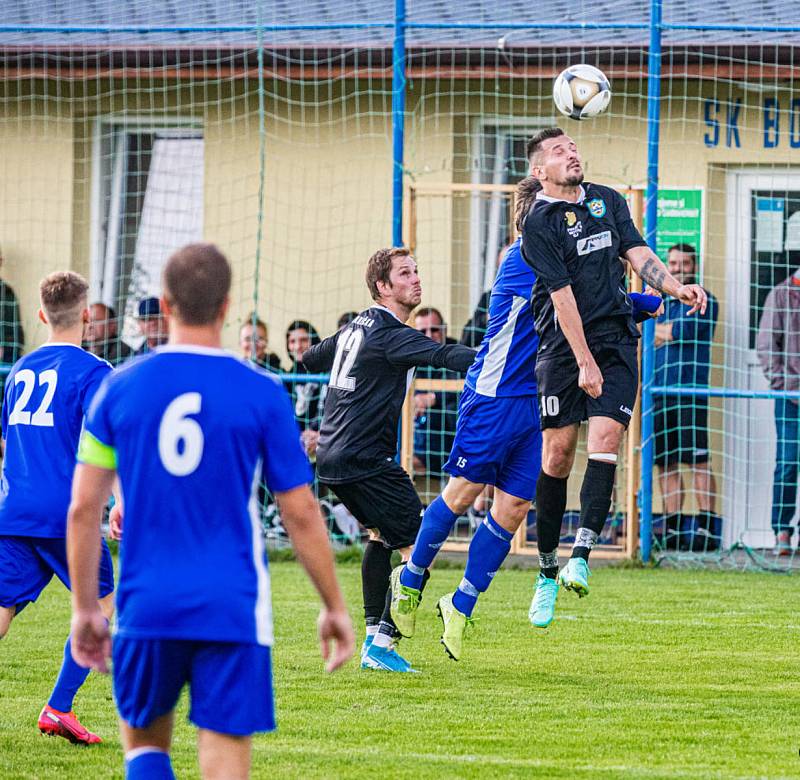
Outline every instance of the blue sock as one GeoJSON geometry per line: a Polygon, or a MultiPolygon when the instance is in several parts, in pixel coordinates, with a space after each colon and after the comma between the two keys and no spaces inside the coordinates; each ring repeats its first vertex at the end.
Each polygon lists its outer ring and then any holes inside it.
{"type": "Polygon", "coordinates": [[[60,672],[47,705],[60,712],[71,712],[75,695],[89,674],[90,670],[79,666],[72,657],[71,650],[71,641],[68,636],[64,649],[64,656],[60,672]]]}
{"type": "Polygon", "coordinates": [[[133,749],[126,754],[125,761],[125,780],[176,780],[171,764],[169,754],[158,749],[148,748],[133,749]]]}
{"type": "Polygon", "coordinates": [[[421,526],[411,555],[410,564],[403,568],[400,577],[401,584],[416,589],[421,589],[425,570],[430,566],[439,550],[450,534],[458,515],[451,510],[440,495],[428,507],[424,513],[421,526]]]}
{"type": "Polygon", "coordinates": [[[480,593],[485,592],[508,554],[513,534],[498,525],[489,513],[475,532],[469,548],[465,574],[453,597],[454,607],[467,616],[471,616],[480,593]]]}

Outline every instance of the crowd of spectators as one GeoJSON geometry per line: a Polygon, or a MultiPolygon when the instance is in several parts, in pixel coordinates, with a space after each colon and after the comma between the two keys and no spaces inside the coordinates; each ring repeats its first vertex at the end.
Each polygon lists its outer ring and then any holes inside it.
{"type": "MultiPolygon", "coordinates": [[[[721,544],[722,520],[716,513],[716,484],[711,465],[708,423],[708,397],[665,394],[655,398],[654,419],[655,457],[664,505],[663,545],[668,549],[710,551],[721,544]],[[690,474],[697,514],[684,515],[684,489],[681,467],[690,474]]],[[[239,355],[284,378],[309,459],[314,463],[327,386],[316,378],[303,379],[309,373],[301,358],[307,349],[321,340],[316,328],[307,320],[293,320],[285,330],[286,366],[270,348],[267,324],[253,311],[243,321],[239,330],[239,355]]],[[[687,316],[687,307],[668,299],[655,325],[655,382],[656,386],[705,388],[709,386],[710,353],[719,311],[716,299],[709,293],[709,307],[704,315],[687,316]]],[[[770,387],[780,391],[800,391],[800,269],[768,293],[755,346],[770,387]]],[[[800,406],[795,398],[779,398],[775,400],[776,458],[772,502],[772,518],[776,555],[791,554],[800,460],[800,406]]],[[[414,421],[413,458],[415,473],[440,480],[455,434],[459,391],[454,389],[416,389],[413,404],[414,421]]],[[[136,350],[121,337],[117,314],[111,306],[100,301],[91,304],[83,347],[116,366],[133,356],[149,352],[167,341],[166,321],[155,296],[138,301],[136,321],[142,342],[136,350]]],[[[13,364],[23,353],[24,335],[17,298],[11,286],[0,278],[0,363],[13,364]]],[[[441,344],[454,343],[441,310],[425,305],[414,314],[414,328],[441,344]]],[[[694,246],[679,243],[669,249],[666,260],[671,273],[688,284],[697,276],[697,258],[694,246]]],[[[484,294],[458,339],[463,345],[478,346],[486,329],[489,292],[484,294]]],[[[447,380],[464,378],[446,370],[422,369],[416,374],[419,379],[447,380]]],[[[357,311],[346,311],[338,318],[337,329],[343,329],[359,315],[357,311]]],[[[498,266],[505,252],[505,246],[498,256],[498,266]]]]}

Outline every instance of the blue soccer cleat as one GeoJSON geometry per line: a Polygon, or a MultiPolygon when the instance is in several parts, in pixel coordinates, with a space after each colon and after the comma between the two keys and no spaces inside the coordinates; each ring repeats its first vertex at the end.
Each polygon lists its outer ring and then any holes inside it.
{"type": "Polygon", "coordinates": [[[413,669],[410,663],[396,652],[392,647],[388,648],[376,646],[373,643],[362,658],[361,663],[361,669],[367,669],[405,673],[415,673],[418,671],[413,669]]]}
{"type": "Polygon", "coordinates": [[[555,579],[548,578],[539,573],[536,583],[535,592],[528,612],[529,620],[533,626],[539,628],[547,628],[553,620],[559,585],[555,579]]]}
{"type": "Polygon", "coordinates": [[[587,561],[582,558],[571,558],[559,575],[558,581],[565,589],[574,591],[581,598],[589,594],[589,588],[588,579],[591,573],[587,561]]]}
{"type": "Polygon", "coordinates": [[[374,637],[375,636],[371,634],[366,636],[361,648],[360,656],[362,660],[368,651],[372,644],[374,637]]]}

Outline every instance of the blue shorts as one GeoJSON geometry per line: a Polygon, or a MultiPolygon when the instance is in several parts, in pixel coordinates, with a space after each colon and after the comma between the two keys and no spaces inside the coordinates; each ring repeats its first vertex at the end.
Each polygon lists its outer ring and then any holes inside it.
{"type": "MultiPolygon", "coordinates": [[[[18,613],[29,603],[35,601],[54,575],[70,590],[65,538],[47,538],[0,535],[0,607],[15,607],[18,613]]],[[[114,576],[111,555],[106,541],[101,539],[101,554],[99,570],[99,598],[114,592],[114,576]]]]}
{"type": "Polygon", "coordinates": [[[114,691],[119,715],[133,728],[146,728],[157,718],[172,711],[185,684],[190,685],[190,707],[189,718],[197,727],[220,733],[242,736],[275,730],[270,647],[254,644],[168,639],[144,639],[115,636],[112,644],[114,691]]]}
{"type": "Polygon", "coordinates": [[[490,397],[481,395],[466,386],[460,398],[456,435],[449,459],[444,466],[444,471],[455,477],[462,477],[474,483],[494,485],[508,494],[527,500],[534,498],[537,479],[541,466],[542,437],[536,396],[490,397]]]}

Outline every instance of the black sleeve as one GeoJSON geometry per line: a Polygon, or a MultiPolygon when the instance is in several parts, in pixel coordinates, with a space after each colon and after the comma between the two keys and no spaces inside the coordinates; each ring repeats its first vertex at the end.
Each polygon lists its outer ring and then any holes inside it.
{"type": "Polygon", "coordinates": [[[471,366],[476,354],[475,350],[459,344],[451,344],[441,345],[410,327],[385,329],[385,354],[388,362],[401,367],[424,366],[431,366],[435,368],[448,368],[455,371],[464,372],[471,366]]]}
{"type": "Polygon", "coordinates": [[[565,263],[563,244],[554,220],[532,211],[525,220],[523,230],[522,253],[525,260],[534,270],[538,279],[545,286],[549,294],[570,285],[572,281],[565,263]]]}
{"type": "Polygon", "coordinates": [[[337,340],[340,334],[337,333],[325,339],[321,342],[313,346],[303,354],[302,361],[303,365],[310,371],[314,373],[322,373],[329,372],[332,367],[336,349],[337,340]]]}
{"type": "Polygon", "coordinates": [[[609,190],[611,199],[614,219],[620,239],[620,254],[623,255],[630,249],[639,246],[647,246],[646,242],[641,235],[632,219],[628,205],[624,197],[620,193],[615,190],[609,190]]]}

